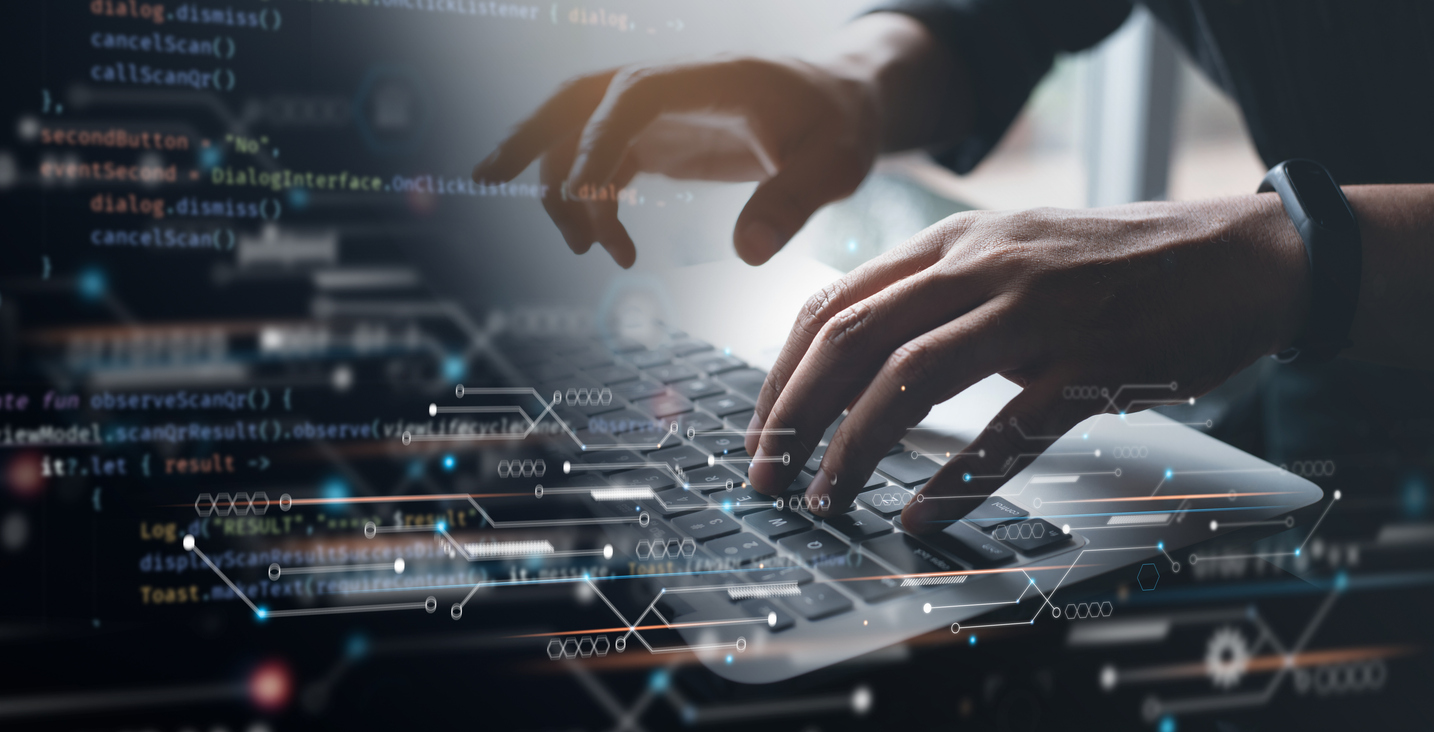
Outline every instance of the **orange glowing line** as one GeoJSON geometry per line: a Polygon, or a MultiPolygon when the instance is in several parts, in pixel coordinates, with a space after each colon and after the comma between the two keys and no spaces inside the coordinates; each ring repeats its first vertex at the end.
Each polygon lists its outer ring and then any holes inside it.
{"type": "Polygon", "coordinates": [[[1154,501],[1179,500],[1191,500],[1209,498],[1228,498],[1288,495],[1293,492],[1245,492],[1241,493],[1174,494],[1170,495],[1080,499],[1058,500],[1043,500],[1041,505],[1075,503],[1110,502],[1154,501]]]}

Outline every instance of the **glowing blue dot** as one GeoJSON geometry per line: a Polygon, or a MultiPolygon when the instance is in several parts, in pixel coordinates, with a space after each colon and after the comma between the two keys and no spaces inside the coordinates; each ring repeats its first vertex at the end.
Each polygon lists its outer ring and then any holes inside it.
{"type": "Polygon", "coordinates": [[[730,654],[728,654],[725,659],[727,664],[731,664],[733,661],[733,656],[730,654]]]}
{"type": "Polygon", "coordinates": [[[436,532],[442,532],[446,530],[446,522],[439,521],[436,525],[436,532]]]}
{"type": "Polygon", "coordinates": [[[1082,439],[1088,439],[1088,433],[1084,433],[1082,436],[1082,439]]]}
{"type": "Polygon", "coordinates": [[[216,167],[222,162],[222,151],[216,147],[209,147],[201,150],[199,157],[199,168],[207,170],[216,167]]]}
{"type": "Polygon", "coordinates": [[[1173,470],[1168,468],[1165,472],[1164,476],[1167,480],[1173,478],[1173,470]]]}
{"type": "Polygon", "coordinates": [[[1174,716],[1166,715],[1160,721],[1158,728],[1159,732],[1176,732],[1177,727],[1174,716]]]}
{"type": "Polygon", "coordinates": [[[1035,585],[1035,581],[1034,578],[1029,578],[1029,584],[1034,585],[1035,585]]]}
{"type": "Polygon", "coordinates": [[[963,475],[963,482],[969,482],[971,479],[971,475],[970,473],[966,473],[964,474],[963,475]]]}
{"type": "Polygon", "coordinates": [[[308,190],[304,188],[291,188],[288,194],[288,201],[290,206],[295,209],[301,210],[308,207],[310,200],[310,195],[308,190]]]}
{"type": "Polygon", "coordinates": [[[257,619],[261,620],[265,620],[268,615],[268,611],[266,607],[260,605],[255,611],[257,619]]]}
{"type": "Polygon", "coordinates": [[[857,251],[858,247],[858,243],[856,239],[849,239],[846,244],[847,251],[853,253],[857,251]]]}
{"type": "Polygon", "coordinates": [[[1164,545],[1163,541],[1157,543],[1157,549],[1164,551],[1164,545]]]}
{"type": "Polygon", "coordinates": [[[723,350],[724,355],[729,356],[730,356],[732,352],[730,347],[725,347],[723,350]]]}
{"type": "Polygon", "coordinates": [[[79,294],[87,300],[97,300],[104,296],[107,290],[107,280],[105,274],[99,268],[88,268],[80,273],[77,282],[79,294]]]}
{"type": "Polygon", "coordinates": [[[1340,571],[1335,575],[1334,586],[1337,591],[1342,592],[1346,590],[1348,586],[1348,576],[1346,572],[1340,571]]]}
{"type": "Polygon", "coordinates": [[[649,687],[656,692],[662,692],[667,688],[669,681],[667,673],[661,669],[653,671],[649,679],[649,687]]]}
{"type": "Polygon", "coordinates": [[[456,466],[456,458],[450,454],[444,456],[442,463],[445,470],[450,471],[454,470],[456,466]]]}
{"type": "Polygon", "coordinates": [[[1301,555],[1301,548],[1296,548],[1294,551],[1294,555],[1297,557],[1301,555]]]}
{"type": "Polygon", "coordinates": [[[590,575],[589,574],[585,572],[583,575],[583,579],[586,580],[590,579],[590,575]]]}
{"type": "Polygon", "coordinates": [[[354,635],[347,641],[345,650],[348,657],[353,658],[358,658],[363,656],[367,653],[369,644],[367,638],[362,635],[354,635]]]}
{"type": "Polygon", "coordinates": [[[971,646],[975,646],[977,643],[977,637],[973,634],[968,637],[968,644],[971,646]]]}
{"type": "Polygon", "coordinates": [[[328,480],[322,485],[321,489],[323,497],[327,499],[342,499],[348,497],[348,489],[347,485],[342,479],[335,477],[328,480]]]}
{"type": "Polygon", "coordinates": [[[467,364],[463,357],[456,355],[451,355],[444,358],[443,369],[444,377],[450,381],[457,381],[465,377],[467,373],[467,364]]]}
{"type": "Polygon", "coordinates": [[[721,507],[725,510],[730,510],[732,507],[732,503],[729,501],[724,501],[721,507]]]}
{"type": "Polygon", "coordinates": [[[1119,416],[1123,419],[1125,418],[1126,414],[1126,412],[1122,411],[1119,414],[1119,416]]]}

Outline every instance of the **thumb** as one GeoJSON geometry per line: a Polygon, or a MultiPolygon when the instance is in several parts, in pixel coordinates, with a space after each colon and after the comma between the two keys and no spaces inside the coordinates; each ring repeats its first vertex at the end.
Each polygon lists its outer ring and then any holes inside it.
{"type": "Polygon", "coordinates": [[[870,168],[871,157],[850,144],[836,142],[827,137],[813,137],[804,142],[776,174],[759,185],[739,216],[734,231],[734,244],[738,254],[749,265],[763,264],[785,245],[820,207],[828,203],[852,195],[870,168]]]}

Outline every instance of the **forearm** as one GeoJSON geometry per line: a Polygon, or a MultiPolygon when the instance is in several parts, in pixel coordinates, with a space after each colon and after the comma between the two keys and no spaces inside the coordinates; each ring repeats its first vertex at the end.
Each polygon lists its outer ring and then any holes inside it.
{"type": "Polygon", "coordinates": [[[1343,188],[1360,224],[1363,254],[1359,299],[1351,333],[1352,347],[1343,354],[1348,357],[1399,366],[1428,369],[1434,368],[1434,184],[1351,186],[1343,188]]]}
{"type": "Polygon", "coordinates": [[[857,19],[840,30],[826,52],[816,59],[816,63],[839,76],[861,84],[872,97],[880,120],[880,150],[890,152],[943,145],[958,140],[970,133],[974,121],[970,75],[961,61],[938,43],[923,24],[912,18],[896,13],[874,13],[857,19]]]}

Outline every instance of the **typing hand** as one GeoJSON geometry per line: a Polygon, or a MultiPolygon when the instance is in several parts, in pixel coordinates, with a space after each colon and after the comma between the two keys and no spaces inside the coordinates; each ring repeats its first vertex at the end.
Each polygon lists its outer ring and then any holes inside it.
{"type": "Polygon", "coordinates": [[[636,247],[617,217],[617,202],[610,193],[624,187],[639,172],[660,173],[674,178],[725,181],[762,181],[736,221],[734,241],[739,257],[753,265],[765,262],[779,250],[820,206],[851,194],[869,171],[880,145],[875,95],[867,83],[807,62],[740,57],[691,63],[630,66],[578,78],[565,84],[472,171],[477,182],[509,181],[541,156],[540,178],[549,188],[542,203],[572,250],[582,255],[597,241],[624,269],[635,263],[636,247]]]}
{"type": "Polygon", "coordinates": [[[1079,421],[1098,412],[1139,410],[1154,404],[1072,398],[1071,386],[1096,386],[1114,394],[1121,384],[1175,384],[1155,394],[1173,404],[1204,393],[1263,355],[1274,353],[1295,339],[1307,308],[1309,275],[1302,244],[1273,193],[1189,204],[1153,203],[1084,211],[1038,210],[1013,213],[967,213],[948,218],[826,288],[807,303],[763,387],[750,430],[792,428],[796,434],[749,434],[746,449],[758,459],[748,473],[756,489],[773,495],[791,483],[831,421],[849,408],[806,495],[825,514],[844,511],[886,451],[937,404],[996,372],[1024,387],[965,451],[952,457],[904,510],[904,525],[913,532],[936,531],[975,507],[980,499],[928,497],[988,495],[1079,421]],[[785,453],[789,464],[766,459],[785,453]]]}

